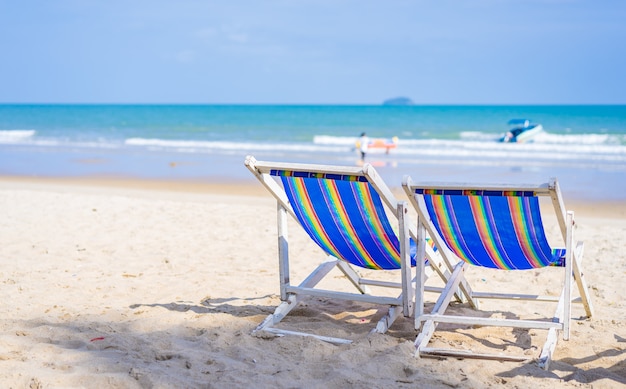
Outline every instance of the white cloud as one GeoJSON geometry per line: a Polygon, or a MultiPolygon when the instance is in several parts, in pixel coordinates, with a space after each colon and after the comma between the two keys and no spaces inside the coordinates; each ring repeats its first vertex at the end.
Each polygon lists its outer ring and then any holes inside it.
{"type": "Polygon", "coordinates": [[[238,43],[248,43],[249,39],[247,34],[243,33],[236,33],[234,34],[230,34],[229,36],[229,40],[238,43]]]}
{"type": "Polygon", "coordinates": [[[194,61],[196,56],[195,52],[191,50],[182,50],[175,54],[176,61],[183,63],[190,63],[194,61]]]}

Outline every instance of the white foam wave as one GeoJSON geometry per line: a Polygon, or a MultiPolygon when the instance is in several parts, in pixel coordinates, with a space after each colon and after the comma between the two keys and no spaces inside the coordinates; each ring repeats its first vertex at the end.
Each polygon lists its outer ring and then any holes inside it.
{"type": "MultiPolygon", "coordinates": [[[[523,154],[531,152],[557,155],[562,154],[593,154],[626,155],[626,145],[622,145],[619,136],[604,134],[563,135],[541,134],[535,142],[525,143],[503,143],[495,141],[497,138],[496,134],[488,134],[476,132],[464,132],[461,136],[462,140],[438,139],[434,138],[426,139],[399,139],[397,149],[392,152],[401,153],[414,153],[418,151],[427,151],[445,155],[450,152],[475,153],[483,151],[487,153],[523,154]]],[[[354,144],[354,138],[326,136],[316,136],[313,143],[331,145],[354,144]]]]}
{"type": "Polygon", "coordinates": [[[405,148],[417,148],[421,149],[428,148],[445,148],[467,150],[474,152],[482,150],[489,151],[505,151],[510,153],[529,152],[538,152],[552,154],[569,153],[588,154],[592,153],[613,154],[626,154],[626,146],[621,145],[593,144],[571,144],[549,143],[508,143],[467,141],[469,142],[431,139],[432,140],[418,140],[410,141],[405,143],[399,142],[398,150],[401,150],[405,145],[405,148]]]}
{"type": "MultiPolygon", "coordinates": [[[[533,143],[537,144],[537,143],[577,145],[607,145],[620,144],[624,143],[625,138],[621,135],[601,134],[555,134],[545,131],[540,133],[533,138],[533,143]]],[[[501,138],[504,133],[497,134],[493,133],[473,132],[461,132],[460,138],[464,140],[473,140],[482,141],[497,140],[501,138]]]]}
{"type": "Polygon", "coordinates": [[[460,132],[460,137],[462,140],[477,141],[484,141],[488,142],[495,141],[499,140],[503,134],[489,133],[478,132],[472,131],[460,132]]]}
{"type": "Polygon", "coordinates": [[[620,139],[618,136],[606,134],[579,134],[575,135],[563,134],[552,134],[544,132],[535,137],[534,141],[538,143],[568,144],[600,145],[605,144],[620,144],[620,139]]]}
{"type": "MultiPolygon", "coordinates": [[[[583,142],[562,143],[541,142],[512,144],[481,140],[481,134],[474,136],[468,134],[464,140],[438,139],[399,139],[397,148],[390,150],[386,160],[412,164],[420,160],[427,160],[433,163],[456,161],[463,165],[482,164],[495,166],[511,164],[528,166],[537,165],[555,165],[606,166],[612,168],[626,169],[626,146],[609,141],[612,135],[604,136],[605,141],[600,142],[600,137],[582,137],[577,135],[573,136],[583,142]]],[[[312,142],[263,142],[217,141],[147,138],[128,138],[124,140],[101,139],[80,141],[56,138],[44,138],[34,137],[35,131],[28,130],[0,131],[0,143],[52,148],[71,149],[89,148],[94,149],[114,149],[127,148],[155,152],[227,154],[264,152],[275,155],[298,155],[327,156],[333,159],[355,157],[355,138],[326,135],[315,136],[312,142]]],[[[373,155],[386,154],[384,149],[373,149],[369,151],[373,155]]],[[[569,139],[568,136],[558,135],[559,139],[569,139]]]]}
{"type": "MultiPolygon", "coordinates": [[[[541,143],[505,144],[497,142],[447,140],[438,139],[412,140],[400,140],[398,147],[390,151],[390,155],[400,158],[430,157],[437,158],[464,158],[468,160],[483,159],[492,164],[500,164],[509,160],[524,161],[604,161],[608,163],[626,163],[626,146],[601,144],[563,144],[541,143]]],[[[173,140],[136,138],[130,138],[125,141],[126,146],[145,147],[151,150],[165,150],[188,153],[222,151],[273,151],[348,154],[354,149],[354,138],[350,137],[316,136],[313,143],[267,143],[212,141],[173,140]]],[[[371,154],[380,154],[386,151],[373,149],[371,154]]]]}
{"type": "Polygon", "coordinates": [[[318,146],[314,144],[306,143],[263,143],[245,142],[182,140],[147,139],[145,138],[130,138],[125,141],[126,145],[133,146],[148,147],[154,149],[171,150],[191,152],[198,152],[214,150],[239,150],[248,151],[252,150],[273,151],[296,151],[318,152],[322,151],[329,152],[345,152],[348,148],[338,145],[318,146]]]}
{"type": "Polygon", "coordinates": [[[0,143],[18,143],[30,138],[34,136],[36,132],[35,130],[0,130],[0,143]]]}
{"type": "Polygon", "coordinates": [[[315,135],[313,138],[313,144],[334,145],[339,145],[354,146],[358,138],[352,137],[342,137],[323,135],[315,135]]]}

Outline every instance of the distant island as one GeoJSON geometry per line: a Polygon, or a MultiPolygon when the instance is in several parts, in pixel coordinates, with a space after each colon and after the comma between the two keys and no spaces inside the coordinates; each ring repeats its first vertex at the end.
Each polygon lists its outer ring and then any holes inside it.
{"type": "Polygon", "coordinates": [[[394,98],[388,99],[383,102],[383,105],[405,106],[414,105],[413,101],[409,98],[405,97],[398,97],[394,98]]]}

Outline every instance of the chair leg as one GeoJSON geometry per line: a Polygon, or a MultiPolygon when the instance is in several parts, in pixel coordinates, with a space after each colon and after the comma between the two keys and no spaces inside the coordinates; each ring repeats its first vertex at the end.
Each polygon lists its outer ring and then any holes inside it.
{"type": "Polygon", "coordinates": [[[552,356],[556,347],[558,340],[558,329],[553,328],[548,331],[548,335],[537,363],[539,367],[545,370],[548,370],[552,359],[552,356]]]}
{"type": "Polygon", "coordinates": [[[383,334],[387,332],[387,331],[395,321],[399,317],[403,314],[403,309],[399,306],[390,307],[388,313],[382,318],[378,322],[375,328],[370,331],[370,334],[375,333],[379,333],[383,334]]]}
{"type": "Polygon", "coordinates": [[[370,292],[366,285],[362,285],[360,282],[361,277],[359,275],[347,262],[335,259],[337,266],[348,279],[357,289],[360,293],[365,294],[369,294],[370,292]]]}
{"type": "Polygon", "coordinates": [[[584,273],[582,270],[582,261],[584,249],[584,245],[583,242],[578,242],[573,256],[573,273],[579,292],[587,317],[592,317],[594,314],[594,310],[585,278],[584,277],[584,273]]]}
{"type": "MultiPolygon", "coordinates": [[[[410,253],[410,246],[409,242],[410,238],[409,226],[406,217],[408,210],[406,201],[400,201],[397,205],[397,209],[400,249],[401,274],[402,294],[402,299],[403,303],[402,307],[403,313],[405,317],[410,317],[414,314],[415,304],[415,291],[412,287],[412,275],[410,253]]],[[[423,258],[425,257],[421,252],[417,257],[422,266],[424,262],[423,258]]]]}
{"type": "Polygon", "coordinates": [[[254,335],[256,332],[263,331],[272,326],[279,323],[291,310],[296,307],[298,303],[298,299],[297,295],[293,294],[289,296],[288,295],[288,299],[277,306],[274,312],[266,317],[252,332],[254,335]]]}
{"type": "MultiPolygon", "coordinates": [[[[322,336],[303,332],[285,330],[273,327],[279,323],[297,306],[301,299],[300,295],[286,290],[287,298],[278,305],[273,313],[267,316],[252,332],[252,335],[263,331],[280,336],[289,335],[295,335],[313,337],[330,343],[339,344],[344,344],[351,343],[351,340],[346,339],[322,336]]],[[[348,263],[331,257],[331,259],[319,265],[297,288],[314,288],[336,265],[359,291],[362,294],[369,294],[368,288],[360,283],[361,278],[358,274],[348,263]]],[[[370,333],[385,333],[388,329],[404,312],[403,306],[390,306],[388,313],[379,320],[376,326],[370,333]]]]}
{"type": "Polygon", "coordinates": [[[430,340],[434,333],[436,327],[436,323],[431,320],[427,320],[429,321],[424,322],[423,326],[414,343],[415,347],[415,351],[414,356],[419,359],[421,355],[421,350],[427,346],[430,340]]]}
{"type": "MultiPolygon", "coordinates": [[[[548,330],[548,334],[540,355],[537,362],[538,366],[544,370],[548,370],[555,349],[558,341],[558,328],[552,328],[548,330]]],[[[563,323],[566,320],[570,319],[564,316],[564,304],[566,304],[565,297],[566,299],[565,287],[558,301],[556,310],[553,317],[553,321],[563,323]]],[[[571,282],[571,276],[565,280],[571,282]]]]}
{"type": "MultiPolygon", "coordinates": [[[[300,300],[297,294],[287,294],[287,297],[276,308],[274,312],[266,317],[252,332],[253,334],[260,331],[272,331],[272,326],[277,324],[292,310],[296,307],[300,300]]],[[[302,287],[313,287],[337,265],[341,261],[335,260],[331,261],[327,261],[319,265],[300,285],[302,287]]]]}
{"type": "MultiPolygon", "coordinates": [[[[464,272],[469,265],[463,262],[459,262],[456,266],[448,282],[433,308],[432,313],[434,315],[443,315],[459,287],[460,282],[464,279],[464,272]]],[[[415,356],[419,358],[421,349],[427,346],[435,330],[437,323],[432,320],[426,320],[422,326],[421,330],[415,341],[415,356]]],[[[416,317],[416,325],[418,322],[420,318],[416,317]]]]}

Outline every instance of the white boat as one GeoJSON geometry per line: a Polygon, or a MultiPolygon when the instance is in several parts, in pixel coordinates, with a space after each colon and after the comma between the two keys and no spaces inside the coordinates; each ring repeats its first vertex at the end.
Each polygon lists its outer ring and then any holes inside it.
{"type": "Polygon", "coordinates": [[[527,119],[513,119],[508,122],[508,125],[513,127],[500,139],[501,142],[510,143],[517,143],[530,142],[538,135],[543,132],[543,128],[541,124],[536,124],[527,119]]]}

